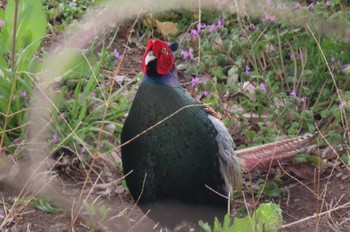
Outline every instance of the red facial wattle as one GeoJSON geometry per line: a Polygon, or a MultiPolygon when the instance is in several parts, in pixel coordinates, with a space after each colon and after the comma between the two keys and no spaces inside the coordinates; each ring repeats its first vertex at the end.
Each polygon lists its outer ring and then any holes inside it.
{"type": "Polygon", "coordinates": [[[145,74],[147,72],[146,57],[149,52],[152,51],[154,56],[157,58],[157,73],[161,75],[164,75],[170,72],[174,64],[174,59],[170,49],[167,43],[163,41],[159,40],[151,40],[151,38],[148,42],[146,51],[145,52],[142,59],[142,70],[145,74]]]}

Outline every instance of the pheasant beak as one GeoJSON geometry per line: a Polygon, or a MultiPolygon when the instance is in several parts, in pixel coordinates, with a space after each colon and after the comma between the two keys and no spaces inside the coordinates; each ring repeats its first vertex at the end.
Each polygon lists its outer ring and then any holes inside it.
{"type": "Polygon", "coordinates": [[[153,60],[157,59],[157,57],[155,57],[152,51],[149,51],[145,58],[145,64],[148,65],[148,63],[152,61],[153,60]]]}

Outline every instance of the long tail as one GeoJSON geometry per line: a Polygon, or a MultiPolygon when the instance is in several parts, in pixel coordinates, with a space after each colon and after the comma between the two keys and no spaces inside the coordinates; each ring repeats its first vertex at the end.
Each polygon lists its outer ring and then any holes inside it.
{"type": "Polygon", "coordinates": [[[317,135],[315,134],[307,134],[293,138],[267,144],[241,150],[235,151],[235,154],[242,159],[242,168],[245,170],[251,170],[261,168],[265,168],[269,167],[272,163],[293,157],[298,154],[303,153],[309,153],[313,151],[316,147],[315,145],[310,145],[310,141],[317,135]]]}

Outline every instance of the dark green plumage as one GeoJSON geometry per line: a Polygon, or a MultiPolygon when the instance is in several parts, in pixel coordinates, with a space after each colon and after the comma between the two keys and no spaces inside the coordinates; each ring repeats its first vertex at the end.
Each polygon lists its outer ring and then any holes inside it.
{"type": "MultiPolygon", "coordinates": [[[[224,204],[225,200],[204,186],[206,185],[222,193],[224,183],[220,175],[219,160],[217,155],[218,147],[215,139],[217,132],[204,109],[198,105],[183,110],[177,114],[130,143],[122,147],[122,157],[124,173],[133,172],[126,177],[127,185],[134,199],[139,199],[144,181],[143,192],[139,202],[144,203],[165,199],[171,199],[194,203],[217,204],[224,204]]],[[[147,77],[142,83],[139,88],[128,116],[125,122],[121,139],[123,143],[170,115],[183,106],[195,104],[194,100],[180,87],[171,87],[155,81],[147,77]]]]}

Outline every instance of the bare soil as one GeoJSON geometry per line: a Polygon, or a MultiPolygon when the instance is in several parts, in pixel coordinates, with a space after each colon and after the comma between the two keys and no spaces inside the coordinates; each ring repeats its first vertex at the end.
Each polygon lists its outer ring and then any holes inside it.
{"type": "MultiPolygon", "coordinates": [[[[279,230],[284,232],[301,231],[320,231],[324,232],[333,231],[349,231],[350,227],[350,178],[343,180],[335,175],[340,172],[336,172],[331,177],[324,173],[320,181],[319,194],[317,194],[318,184],[311,181],[306,181],[298,182],[294,180],[287,180],[284,187],[287,192],[283,198],[274,200],[280,204],[283,211],[284,228],[279,230]],[[347,204],[347,207],[335,209],[343,204],[347,204]],[[317,217],[315,215],[329,210],[317,217]],[[296,222],[296,224],[288,226],[288,224],[296,222]]],[[[102,223],[82,213],[77,221],[71,227],[72,219],[71,214],[67,212],[57,213],[59,214],[48,213],[28,205],[16,213],[6,224],[1,231],[68,231],[72,230],[77,231],[165,231],[165,226],[158,224],[144,214],[135,204],[127,192],[123,190],[121,186],[117,186],[110,194],[102,194],[97,190],[89,197],[92,199],[98,199],[103,204],[107,205],[111,210],[108,216],[102,223]]],[[[19,193],[10,191],[10,189],[0,188],[0,222],[1,222],[13,204],[19,193]]],[[[67,176],[59,177],[62,190],[68,197],[75,196],[77,197],[83,184],[72,181],[67,176]]],[[[198,226],[192,226],[196,223],[186,224],[178,222],[179,227],[187,231],[186,228],[194,228],[194,231],[200,231],[198,226]]]]}

